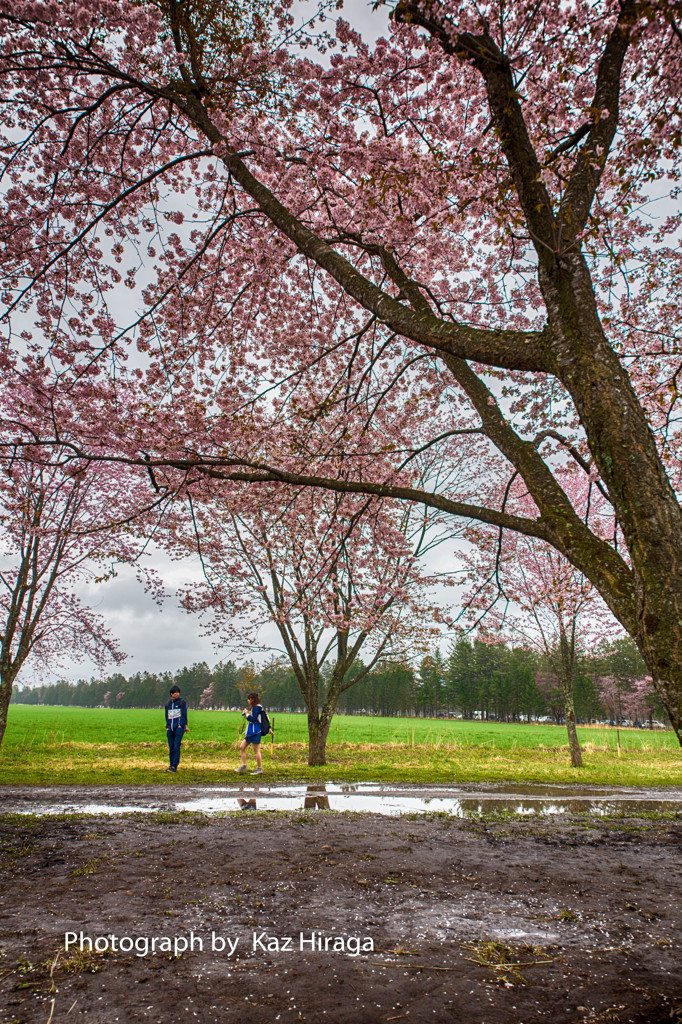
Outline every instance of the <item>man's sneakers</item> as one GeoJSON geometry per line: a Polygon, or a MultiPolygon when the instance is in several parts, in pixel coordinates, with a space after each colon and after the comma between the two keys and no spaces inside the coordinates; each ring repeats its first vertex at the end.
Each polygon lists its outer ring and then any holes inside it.
{"type": "Polygon", "coordinates": [[[255,770],[250,773],[253,775],[259,775],[263,774],[263,769],[259,767],[255,769],[255,770]]]}
{"type": "Polygon", "coordinates": [[[173,767],[169,767],[164,770],[167,772],[172,773],[176,773],[177,769],[173,767]]]}
{"type": "Polygon", "coordinates": [[[236,773],[246,773],[248,769],[246,765],[240,765],[236,770],[235,768],[236,773]]]}

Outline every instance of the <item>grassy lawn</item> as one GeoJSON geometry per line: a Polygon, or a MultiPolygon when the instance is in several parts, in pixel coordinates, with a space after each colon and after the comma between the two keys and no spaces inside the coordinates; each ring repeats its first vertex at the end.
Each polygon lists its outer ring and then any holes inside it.
{"type": "MultiPolygon", "coordinates": [[[[589,727],[578,729],[585,764],[581,770],[570,766],[565,728],[559,726],[344,716],[334,719],[328,742],[328,765],[321,769],[306,766],[306,720],[303,714],[274,714],[277,743],[264,743],[264,769],[268,780],[285,782],[306,780],[426,782],[521,781],[649,786],[682,785],[682,751],[673,733],[620,729],[621,751],[618,755],[615,730],[589,727]]],[[[167,748],[161,710],[93,709],[12,705],[0,759],[0,784],[47,784],[169,783],[229,783],[238,781],[231,770],[238,763],[237,746],[240,716],[233,712],[203,711],[190,713],[190,731],[183,743],[181,770],[175,778],[164,774],[167,748]]]]}

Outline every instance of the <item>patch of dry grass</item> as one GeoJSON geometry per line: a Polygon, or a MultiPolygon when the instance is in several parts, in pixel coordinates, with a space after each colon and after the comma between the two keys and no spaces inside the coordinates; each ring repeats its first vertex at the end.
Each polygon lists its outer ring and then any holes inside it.
{"type": "Polygon", "coordinates": [[[495,981],[506,986],[521,985],[525,986],[529,983],[520,972],[521,968],[527,968],[553,962],[544,953],[540,947],[529,945],[514,947],[488,939],[473,943],[461,944],[470,955],[463,958],[489,970],[495,981]]]}

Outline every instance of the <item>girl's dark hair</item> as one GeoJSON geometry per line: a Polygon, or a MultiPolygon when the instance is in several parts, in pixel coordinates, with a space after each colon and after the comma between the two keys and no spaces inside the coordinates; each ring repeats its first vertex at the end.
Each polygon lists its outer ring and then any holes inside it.
{"type": "Polygon", "coordinates": [[[259,695],[256,691],[252,692],[247,695],[247,699],[254,699],[255,701],[259,701],[259,695]]]}
{"type": "Polygon", "coordinates": [[[178,686],[174,686],[170,689],[169,693],[171,696],[175,693],[179,693],[181,692],[179,687],[178,686]]]}

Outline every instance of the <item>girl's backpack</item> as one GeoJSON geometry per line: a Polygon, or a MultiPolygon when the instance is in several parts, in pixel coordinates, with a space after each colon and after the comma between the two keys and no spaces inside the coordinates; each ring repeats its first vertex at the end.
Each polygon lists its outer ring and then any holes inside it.
{"type": "Polygon", "coordinates": [[[266,737],[268,735],[273,732],[269,718],[265,709],[261,706],[260,720],[261,726],[261,733],[262,737],[266,737]]]}

